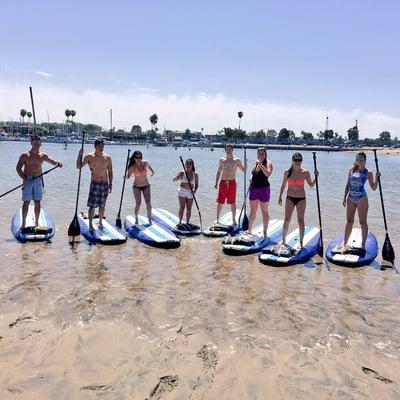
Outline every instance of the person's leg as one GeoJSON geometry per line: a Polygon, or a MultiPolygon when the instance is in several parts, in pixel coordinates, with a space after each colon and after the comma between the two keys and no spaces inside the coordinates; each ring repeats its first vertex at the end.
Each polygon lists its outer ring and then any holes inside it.
{"type": "Polygon", "coordinates": [[[304,218],[306,206],[306,199],[303,200],[297,203],[296,207],[297,213],[297,217],[299,228],[300,244],[301,248],[303,247],[303,243],[305,228],[305,223],[304,218]]]}
{"type": "Polygon", "coordinates": [[[236,218],[236,203],[232,204],[231,205],[232,221],[233,224],[236,224],[237,223],[236,218]]]}
{"type": "Polygon", "coordinates": [[[105,207],[99,207],[99,222],[98,224],[100,228],[103,228],[103,225],[102,221],[104,217],[105,209],[105,207]]]}
{"type": "Polygon", "coordinates": [[[216,220],[217,219],[216,223],[219,223],[220,215],[222,210],[223,204],[224,203],[217,203],[217,216],[216,220]]]}
{"type": "Polygon", "coordinates": [[[359,222],[360,224],[362,235],[362,248],[365,249],[365,244],[367,239],[368,233],[368,229],[367,218],[369,205],[368,200],[368,198],[364,198],[359,200],[357,209],[358,209],[359,222]]]}
{"type": "Polygon", "coordinates": [[[151,219],[152,206],[151,203],[151,194],[150,185],[149,185],[144,188],[143,193],[144,199],[146,204],[148,220],[150,225],[152,224],[151,219]]]}
{"type": "Polygon", "coordinates": [[[22,210],[22,220],[21,229],[25,228],[26,224],[26,219],[28,212],[30,202],[29,200],[27,201],[23,201],[22,210]]]}
{"type": "Polygon", "coordinates": [[[141,204],[141,191],[139,188],[135,187],[133,187],[133,191],[135,200],[135,207],[134,211],[135,215],[135,223],[138,224],[138,215],[141,204]]]}
{"type": "Polygon", "coordinates": [[[262,215],[263,221],[263,234],[265,238],[267,236],[267,232],[269,223],[270,216],[269,218],[269,202],[261,202],[260,200],[260,207],[262,215]]]}
{"type": "Polygon", "coordinates": [[[39,219],[41,207],[41,202],[37,200],[34,201],[34,206],[35,222],[35,226],[39,226],[39,219]]]}
{"type": "Polygon", "coordinates": [[[351,234],[354,222],[354,216],[356,211],[357,205],[354,203],[348,198],[347,200],[346,213],[346,223],[344,237],[344,245],[347,245],[348,240],[351,234]]]}
{"type": "Polygon", "coordinates": [[[192,205],[193,203],[193,198],[187,198],[186,201],[186,223],[189,224],[191,216],[192,205]]]}
{"type": "Polygon", "coordinates": [[[282,244],[286,245],[286,238],[290,223],[295,206],[291,200],[287,199],[286,198],[285,207],[285,215],[283,229],[282,240],[282,244]]]}
{"type": "Polygon", "coordinates": [[[179,218],[179,224],[182,224],[182,221],[185,208],[186,198],[184,197],[178,196],[179,208],[178,216],[179,218]]]}
{"type": "Polygon", "coordinates": [[[88,211],[89,227],[90,230],[94,230],[93,223],[93,218],[95,210],[95,208],[93,207],[89,207],[88,211]]]}
{"type": "Polygon", "coordinates": [[[248,233],[251,234],[252,234],[252,230],[256,217],[259,200],[250,200],[250,216],[249,220],[248,233]]]}

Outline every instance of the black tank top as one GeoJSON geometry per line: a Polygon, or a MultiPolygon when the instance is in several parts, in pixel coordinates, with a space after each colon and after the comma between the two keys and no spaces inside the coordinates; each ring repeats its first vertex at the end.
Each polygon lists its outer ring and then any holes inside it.
{"type": "Polygon", "coordinates": [[[268,178],[261,169],[258,171],[256,172],[253,168],[252,175],[252,179],[251,186],[255,188],[258,188],[269,187],[270,185],[268,178]]]}

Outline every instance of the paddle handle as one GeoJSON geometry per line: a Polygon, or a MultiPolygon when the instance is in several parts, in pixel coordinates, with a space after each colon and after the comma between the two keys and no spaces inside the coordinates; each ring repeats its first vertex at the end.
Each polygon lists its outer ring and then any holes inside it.
{"type": "MultiPolygon", "coordinates": [[[[384,204],[383,195],[381,184],[380,176],[379,175],[377,176],[380,195],[381,204],[384,222],[384,225],[386,233],[387,233],[388,230],[386,216],[384,204]]],[[[381,172],[379,170],[378,160],[376,150],[375,148],[373,151],[374,152],[375,162],[377,173],[381,172]]]]}
{"type": "MultiPolygon", "coordinates": [[[[322,221],[321,216],[320,201],[319,190],[318,175],[317,173],[315,177],[316,188],[317,202],[318,214],[319,220],[320,234],[321,244],[322,242],[322,221]]],[[[314,171],[316,172],[317,171],[316,152],[312,152],[313,154],[314,171]]]]}
{"type": "Polygon", "coordinates": [[[34,122],[34,133],[36,133],[36,117],[34,103],[33,96],[32,87],[29,87],[30,93],[31,103],[32,107],[32,111],[34,122]]]}
{"type": "Polygon", "coordinates": [[[246,200],[247,196],[246,185],[247,165],[247,159],[246,146],[244,146],[244,212],[246,215],[246,200]]]}
{"type": "Polygon", "coordinates": [[[127,159],[126,161],[124,177],[123,181],[122,190],[119,207],[118,216],[119,217],[120,217],[122,206],[124,191],[126,179],[125,179],[127,172],[129,162],[129,158],[131,150],[129,148],[128,150],[127,159]]]}
{"type": "Polygon", "coordinates": [[[80,157],[80,163],[78,180],[78,184],[76,201],[75,214],[75,218],[77,217],[78,205],[80,190],[81,175],[82,167],[83,151],[84,147],[85,133],[87,132],[83,131],[82,132],[82,136],[81,147],[82,153],[80,157]]]}
{"type": "Polygon", "coordinates": [[[185,174],[191,191],[193,196],[194,201],[198,211],[200,223],[201,231],[202,229],[202,219],[201,214],[198,203],[196,198],[191,184],[190,181],[182,156],[179,156],[185,174]]]}

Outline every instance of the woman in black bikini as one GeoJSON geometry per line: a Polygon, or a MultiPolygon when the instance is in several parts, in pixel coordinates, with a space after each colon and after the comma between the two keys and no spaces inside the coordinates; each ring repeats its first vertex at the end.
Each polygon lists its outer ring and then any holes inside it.
{"type": "Polygon", "coordinates": [[[149,169],[152,177],[154,175],[154,171],[150,165],[147,161],[142,160],[143,157],[141,151],[135,151],[130,159],[128,167],[128,171],[125,179],[129,179],[133,174],[134,176],[133,191],[136,203],[134,213],[135,211],[135,223],[138,224],[138,215],[141,203],[141,193],[143,193],[143,196],[146,203],[148,220],[151,226],[151,214],[152,210],[151,201],[151,195],[150,186],[147,175],[149,169]]]}
{"type": "MultiPolygon", "coordinates": [[[[316,179],[312,180],[309,171],[301,167],[302,159],[302,155],[299,153],[295,153],[292,157],[292,164],[290,168],[284,172],[278,203],[282,206],[282,196],[287,184],[288,186],[287,195],[285,205],[285,217],[283,229],[282,246],[286,247],[286,237],[293,212],[296,207],[299,227],[300,241],[300,246],[303,247],[303,242],[305,226],[304,219],[306,204],[306,197],[304,187],[305,180],[311,188],[315,185],[316,179]]],[[[315,177],[319,174],[316,170],[314,173],[315,177]]]]}

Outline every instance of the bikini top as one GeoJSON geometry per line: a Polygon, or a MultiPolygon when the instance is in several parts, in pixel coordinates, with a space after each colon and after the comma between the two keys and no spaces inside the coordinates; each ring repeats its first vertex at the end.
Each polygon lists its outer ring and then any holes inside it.
{"type": "Polygon", "coordinates": [[[147,174],[147,165],[145,164],[144,163],[143,168],[137,167],[137,165],[134,166],[133,172],[135,177],[146,176],[147,174]]]}
{"type": "MultiPolygon", "coordinates": [[[[183,172],[183,175],[181,179],[181,183],[189,183],[185,172],[183,172]]],[[[193,172],[192,177],[192,178],[190,182],[193,186],[195,182],[195,175],[193,172]]]]}
{"type": "Polygon", "coordinates": [[[288,186],[304,186],[305,178],[303,177],[297,178],[293,178],[289,177],[287,180],[288,186]]]}

